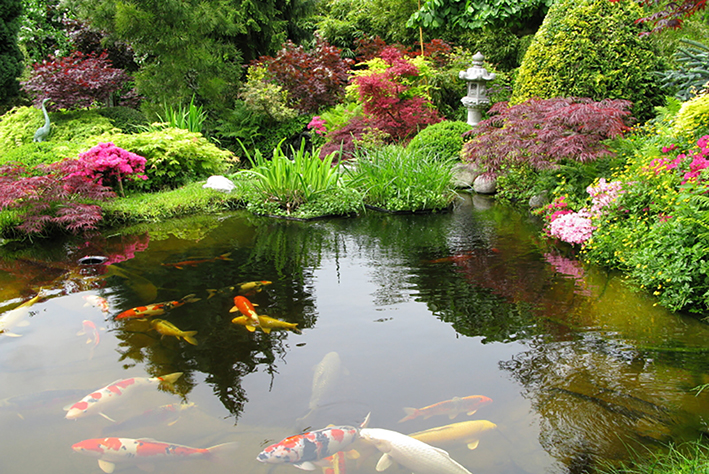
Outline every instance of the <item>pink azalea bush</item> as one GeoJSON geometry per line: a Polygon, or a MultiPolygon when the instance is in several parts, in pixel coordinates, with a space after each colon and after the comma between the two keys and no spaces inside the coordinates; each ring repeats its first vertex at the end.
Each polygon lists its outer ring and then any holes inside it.
{"type": "Polygon", "coordinates": [[[586,190],[591,198],[591,207],[583,208],[577,212],[573,211],[568,205],[564,196],[557,197],[553,202],[542,209],[547,222],[546,231],[549,236],[557,238],[562,241],[573,244],[583,244],[591,238],[596,227],[593,223],[593,219],[602,216],[605,208],[615,201],[623,192],[621,181],[606,182],[605,178],[601,178],[596,186],[588,186],[586,190]]]}
{"type": "Polygon", "coordinates": [[[326,121],[319,116],[314,116],[307,126],[308,130],[313,130],[319,135],[324,136],[327,132],[326,125],[325,127],[326,121]]]}
{"type": "MultiPolygon", "coordinates": [[[[709,135],[705,135],[698,139],[697,144],[697,148],[686,153],[680,153],[674,159],[669,156],[664,156],[652,160],[646,169],[653,172],[657,175],[665,171],[676,169],[683,173],[681,185],[691,182],[696,183],[704,169],[709,168],[709,161],[707,158],[709,155],[709,135]]],[[[662,153],[671,153],[678,149],[677,145],[673,144],[669,146],[662,147],[662,153]]]]}
{"type": "Polygon", "coordinates": [[[118,147],[109,141],[108,143],[101,143],[85,152],[79,154],[79,158],[75,161],[73,170],[66,178],[80,176],[102,185],[105,178],[114,178],[118,185],[120,194],[124,195],[122,181],[123,177],[130,179],[134,176],[146,181],[145,166],[147,160],[143,157],[118,147]]]}

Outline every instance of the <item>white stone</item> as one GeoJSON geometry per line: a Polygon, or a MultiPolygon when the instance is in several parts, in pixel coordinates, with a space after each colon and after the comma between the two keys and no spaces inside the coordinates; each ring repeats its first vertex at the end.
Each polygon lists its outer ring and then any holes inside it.
{"type": "Polygon", "coordinates": [[[210,176],[207,181],[203,186],[203,188],[209,188],[228,193],[232,191],[235,187],[233,182],[227,178],[223,176],[216,176],[210,176]]]}
{"type": "Polygon", "coordinates": [[[496,178],[485,175],[481,175],[476,177],[473,183],[473,189],[476,193],[485,194],[494,194],[496,191],[496,178]]]}

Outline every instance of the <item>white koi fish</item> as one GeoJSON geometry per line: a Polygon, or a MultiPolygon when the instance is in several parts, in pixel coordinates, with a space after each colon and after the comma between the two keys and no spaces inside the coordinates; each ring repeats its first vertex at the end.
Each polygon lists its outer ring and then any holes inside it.
{"type": "Polygon", "coordinates": [[[375,468],[379,472],[383,471],[395,463],[399,463],[416,474],[471,474],[467,469],[451,458],[447,452],[406,435],[390,430],[375,428],[360,429],[360,438],[372,444],[383,453],[375,468]]]}
{"type": "Polygon", "coordinates": [[[160,377],[146,378],[148,377],[138,377],[118,380],[86,396],[81,400],[67,408],[66,419],[72,420],[93,414],[98,414],[111,421],[115,421],[103,413],[104,409],[119,400],[125,399],[122,395],[134,390],[137,387],[145,387],[163,384],[171,385],[182,375],[182,371],[160,377]]]}
{"type": "Polygon", "coordinates": [[[11,331],[16,327],[24,327],[29,325],[29,322],[24,319],[29,315],[30,307],[36,303],[42,296],[41,292],[34,297],[24,302],[15,308],[3,314],[0,318],[0,335],[4,335],[10,337],[21,337],[21,334],[17,334],[11,331]]]}
{"type": "Polygon", "coordinates": [[[314,372],[311,397],[309,403],[309,412],[297,421],[302,421],[309,417],[316,410],[323,399],[332,392],[341,374],[348,372],[343,368],[339,354],[333,351],[325,355],[321,361],[314,367],[314,372]]]}
{"type": "Polygon", "coordinates": [[[100,469],[107,474],[113,473],[116,463],[136,465],[140,468],[149,469],[154,462],[179,461],[191,459],[212,459],[220,451],[236,447],[236,443],[227,443],[207,448],[197,448],[147,439],[111,438],[97,438],[82,441],[73,445],[72,448],[75,452],[97,458],[100,469]]]}
{"type": "Polygon", "coordinates": [[[86,300],[85,306],[92,306],[97,308],[101,310],[104,314],[108,314],[110,312],[110,308],[107,300],[103,297],[96,295],[84,295],[82,298],[86,300]]]}

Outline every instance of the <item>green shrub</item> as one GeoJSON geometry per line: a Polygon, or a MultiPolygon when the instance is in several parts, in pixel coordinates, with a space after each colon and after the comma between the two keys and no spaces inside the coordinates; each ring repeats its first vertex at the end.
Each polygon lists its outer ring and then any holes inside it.
{"type": "Polygon", "coordinates": [[[471,130],[471,126],[465,122],[459,121],[443,121],[436,124],[433,124],[425,128],[414,137],[407,146],[407,151],[414,153],[418,153],[424,151],[432,154],[437,157],[444,160],[459,159],[461,150],[465,141],[462,134],[471,130]]]}
{"type": "Polygon", "coordinates": [[[164,129],[134,134],[107,133],[95,138],[91,146],[101,142],[112,142],[117,146],[146,158],[146,169],[147,181],[135,180],[126,189],[137,189],[145,191],[153,191],[178,187],[189,182],[225,172],[238,161],[230,151],[220,149],[200,134],[177,128],[164,128],[164,129]]]}
{"type": "Polygon", "coordinates": [[[709,126],[709,94],[698,96],[688,101],[683,103],[678,113],[674,118],[673,131],[676,135],[684,137],[699,137],[709,126]]]}
{"type": "Polygon", "coordinates": [[[60,142],[48,141],[35,143],[27,143],[0,154],[0,164],[15,162],[21,163],[24,167],[31,168],[40,164],[48,164],[71,158],[76,158],[80,152],[86,151],[87,148],[83,142],[72,142],[64,141],[60,142]]]}
{"type": "Polygon", "coordinates": [[[653,107],[662,103],[663,95],[659,76],[654,72],[665,70],[665,62],[657,52],[648,39],[639,36],[640,29],[634,25],[634,20],[642,15],[642,11],[636,3],[629,0],[610,2],[606,0],[559,0],[550,9],[541,27],[535,36],[524,57],[512,94],[512,103],[519,103],[534,97],[544,98],[563,97],[588,97],[598,101],[604,99],[625,99],[633,102],[633,114],[640,119],[646,119],[652,116],[653,107]]]}
{"type": "Polygon", "coordinates": [[[675,52],[673,56],[676,65],[673,69],[665,71],[662,76],[663,83],[669,88],[675,88],[676,92],[675,96],[682,100],[687,100],[697,93],[702,90],[709,81],[709,46],[699,42],[687,39],[680,40],[680,45],[675,52]]]}
{"type": "Polygon", "coordinates": [[[99,114],[107,118],[112,122],[113,126],[119,129],[124,133],[136,133],[142,131],[145,126],[149,125],[149,121],[145,115],[140,111],[129,107],[118,106],[116,107],[112,107],[102,108],[98,110],[99,114]]]}
{"type": "MultiPolygon", "coordinates": [[[[53,142],[84,142],[94,137],[115,129],[111,121],[101,115],[95,110],[84,110],[80,111],[64,111],[50,113],[51,129],[48,141],[53,142]]],[[[19,146],[32,143],[35,131],[45,123],[41,111],[31,107],[16,107],[0,118],[0,156],[19,146]]]]}

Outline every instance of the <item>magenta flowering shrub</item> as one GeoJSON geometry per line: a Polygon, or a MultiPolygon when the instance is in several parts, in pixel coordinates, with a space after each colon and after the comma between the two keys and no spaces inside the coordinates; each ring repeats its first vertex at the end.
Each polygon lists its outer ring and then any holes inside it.
{"type": "MultiPolygon", "coordinates": [[[[646,169],[653,172],[656,176],[666,171],[673,170],[678,170],[682,175],[682,179],[681,184],[692,183],[697,183],[703,170],[709,168],[709,161],[707,158],[709,155],[709,135],[705,135],[697,140],[696,148],[685,153],[679,153],[674,159],[670,156],[664,156],[652,160],[646,169]]],[[[677,145],[673,144],[662,148],[662,153],[667,154],[678,150],[677,145]]]]}
{"type": "Polygon", "coordinates": [[[144,176],[146,159],[136,154],[118,147],[109,141],[108,143],[101,143],[85,152],[79,154],[79,158],[73,164],[73,170],[68,174],[68,178],[79,176],[103,185],[103,180],[107,178],[115,180],[119,188],[119,192],[123,197],[123,177],[130,180],[133,176],[147,181],[147,176],[144,176]]]}
{"type": "Polygon", "coordinates": [[[326,121],[319,116],[314,116],[307,126],[308,130],[314,130],[317,134],[322,136],[326,134],[327,130],[325,125],[326,121]]]}

